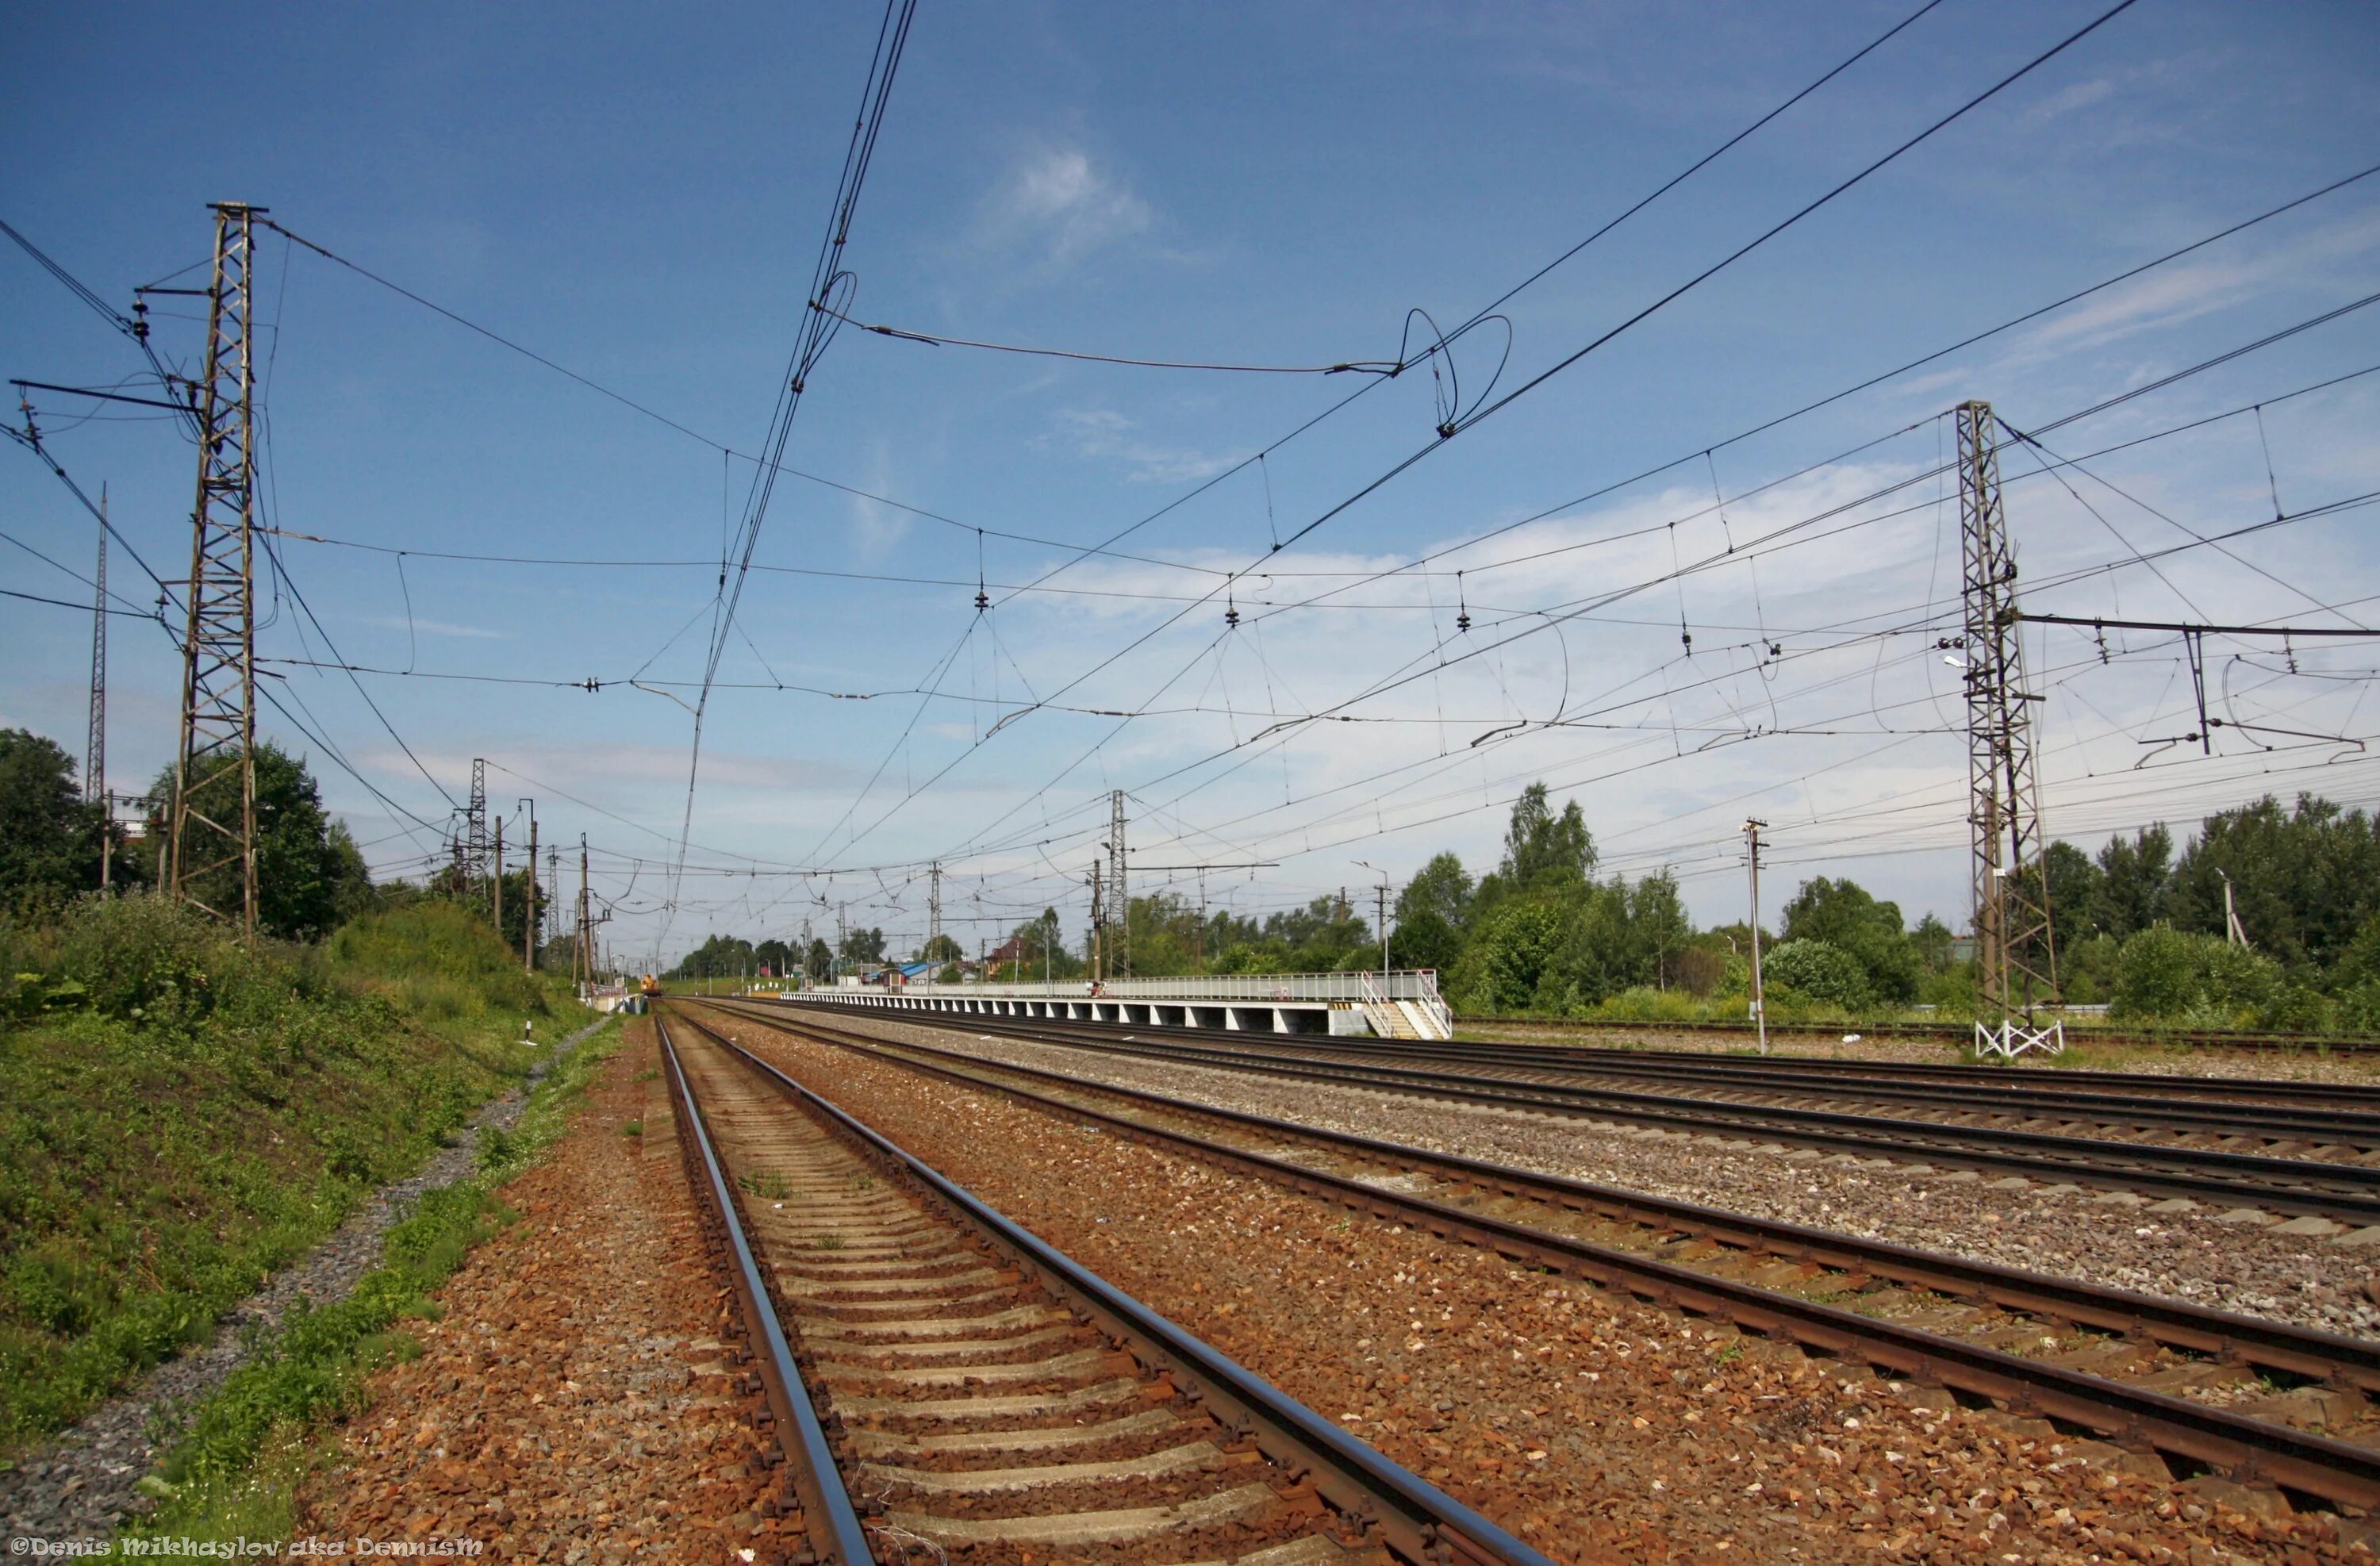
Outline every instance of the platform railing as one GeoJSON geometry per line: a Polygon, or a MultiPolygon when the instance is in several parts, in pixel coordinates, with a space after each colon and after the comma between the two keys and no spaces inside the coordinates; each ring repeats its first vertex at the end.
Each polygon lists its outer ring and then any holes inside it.
{"type": "Polygon", "coordinates": [[[1095,998],[1089,982],[1082,979],[1047,983],[953,983],[913,982],[905,986],[827,986],[803,993],[823,999],[891,994],[921,998],[972,999],[1101,1000],[1278,1002],[1337,1002],[1354,1003],[1391,999],[1418,1002],[1437,1014],[1444,1012],[1434,970],[1358,970],[1314,974],[1184,976],[1110,979],[1099,984],[1095,998]]]}

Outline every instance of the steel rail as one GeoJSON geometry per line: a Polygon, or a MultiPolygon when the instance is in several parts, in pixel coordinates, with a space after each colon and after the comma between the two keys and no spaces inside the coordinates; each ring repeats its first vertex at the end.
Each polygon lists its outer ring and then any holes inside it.
{"type": "Polygon", "coordinates": [[[702,1195],[711,1221],[727,1252],[729,1278],[748,1335],[759,1344],[756,1364],[773,1417],[779,1446],[791,1465],[795,1487],[803,1503],[810,1548],[827,1566],[874,1566],[875,1558],[864,1526],[841,1482],[832,1451],[780,1321],[776,1307],[747,1237],[705,1119],[686,1080],[665,1022],[656,1016],[656,1028],[682,1135],[681,1148],[692,1186],[702,1195]]]}
{"type": "MultiPolygon", "coordinates": [[[[2222,1099],[2064,1089],[2060,1085],[2010,1084],[2005,1074],[1974,1067],[1972,1080],[1926,1079],[1904,1083],[1846,1073],[1811,1073],[1739,1065],[1729,1056],[1682,1063],[1679,1057],[1624,1050],[1585,1057],[1564,1050],[1417,1043],[1404,1040],[1334,1037],[1322,1048],[1377,1060],[1574,1075],[1636,1078],[1761,1093],[1787,1093],[2067,1121],[2089,1121],[2107,1125],[2257,1137],[2266,1140],[2294,1139],[2380,1146],[2380,1112],[2354,1110],[2316,1110],[2241,1099],[2222,1099]]],[[[1215,1029],[1185,1030],[1182,1033],[1213,1036],[1215,1029]]]]}
{"type": "MultiPolygon", "coordinates": [[[[1726,1245],[1895,1281],[1937,1293],[2161,1344],[2190,1354],[2240,1362],[2290,1378],[2332,1383],[2380,1395],[2380,1343],[2166,1299],[1724,1209],[1227,1108],[1012,1062],[990,1061],[937,1046],[856,1034],[806,1020],[797,1024],[710,1002],[726,1014],[782,1029],[806,1031],[843,1047],[895,1060],[911,1051],[1228,1124],[1270,1136],[1314,1142],[1367,1158],[1443,1172],[1499,1195],[1553,1202],[1571,1209],[1651,1228],[1704,1233],[1726,1245]]],[[[931,1066],[935,1074],[1070,1110],[1075,1107],[953,1067],[931,1066]]]]}
{"type": "Polygon", "coordinates": [[[1548,1559],[1490,1521],[1325,1420],[1285,1393],[1026,1231],[852,1114],[692,1016],[683,1019],[791,1099],[812,1110],[876,1159],[921,1186],[931,1200],[954,1211],[1019,1266],[1074,1304],[1141,1359],[1203,1401],[1216,1416],[1246,1430],[1269,1457],[1313,1477],[1318,1492],[1342,1511],[1378,1524],[1390,1548],[1418,1566],[1465,1560],[1475,1566],[1555,1566],[1548,1559]]]}
{"type": "MultiPolygon", "coordinates": [[[[2146,1448],[2190,1469],[2206,1465],[2338,1505],[2380,1505],[2380,1452],[2071,1369],[2016,1355],[1377,1185],[915,1060],[909,1068],[1002,1092],[1139,1139],[1443,1235],[1475,1243],[1515,1260],[1592,1281],[1692,1315],[1723,1318],[1745,1329],[1994,1404],[2087,1429],[2123,1445],[2146,1448]]],[[[2194,1314],[2211,1329],[2276,1343],[2297,1331],[2143,1298],[2143,1312],[2130,1324],[2145,1329],[2152,1314],[2175,1322],[2194,1314]]],[[[2090,1291],[2082,1286],[1910,1251],[1912,1267],[1998,1274],[2047,1300],[2090,1291]]],[[[893,1061],[880,1041],[847,1044],[832,1027],[732,1010],[731,1014],[893,1061]]],[[[1535,1184],[1557,1178],[1479,1165],[1488,1179],[1535,1184]]],[[[1816,1251],[1873,1244],[1803,1230],[1816,1251]]],[[[1389,1157],[1450,1161],[1448,1156],[1373,1143],[1389,1157]]],[[[1272,1122],[1283,1135],[1324,1138],[1316,1128],[1272,1122]]],[[[1715,1222],[1755,1230],[1763,1225],[1737,1215],[1711,1214],[1715,1222]]],[[[1070,1085],[1137,1097],[1136,1091],[1066,1080],[1070,1085]]],[[[1183,1105],[1200,1113],[1239,1118],[1208,1106],[1183,1105]]]]}
{"type": "MultiPolygon", "coordinates": [[[[2087,1030],[2075,1033],[2068,1040],[2163,1048],[2178,1046],[2230,1049],[2257,1052],[2361,1054],[2380,1053],[2380,1039],[2365,1036],[2323,1036],[2202,1030],[2130,1032],[2087,1025],[2087,1030]]],[[[1547,1018],[1488,1014],[1460,1019],[1461,1026],[1532,1028],[1548,1031],[1652,1031],[1754,1036],[1752,1022],[1715,1021],[1682,1023],[1633,1019],[1547,1018]]],[[[1799,1024],[1768,1022],[1769,1036],[1839,1038],[1849,1029],[1870,1037],[1938,1040],[1955,1044],[1971,1043],[1974,1035],[1969,1026],[1928,1023],[1799,1024]]]]}
{"type": "MultiPolygon", "coordinates": [[[[1727,1133],[1830,1150],[2257,1207],[2369,1225],[2380,1224],[2380,1168],[1923,1121],[1555,1084],[1518,1084],[1489,1078],[1170,1042],[1140,1034],[1112,1038],[1083,1032],[1089,1025],[1025,1025],[990,1016],[941,1017],[927,1013],[894,1020],[1071,1048],[1462,1102],[1680,1129],[1697,1135],[1727,1133]]],[[[1329,1048],[1307,1038],[1305,1048],[1329,1048]]]]}
{"type": "Polygon", "coordinates": [[[1460,1039],[1434,1047],[1451,1055],[1478,1051],[1517,1060],[1542,1059],[1572,1062],[1585,1070],[1632,1062],[1682,1071],[1717,1069],[1817,1081],[1837,1077],[1861,1081],[1951,1085],[2009,1095],[2122,1094],[2147,1103],[2263,1105],[2308,1099],[2326,1106],[2351,1105],[2363,1113],[2380,1114],[2380,1084],[2249,1077],[2237,1078],[2055,1067],[2029,1068],[1787,1055],[1664,1050],[1657,1047],[1514,1043],[1508,1040],[1460,1039]]]}

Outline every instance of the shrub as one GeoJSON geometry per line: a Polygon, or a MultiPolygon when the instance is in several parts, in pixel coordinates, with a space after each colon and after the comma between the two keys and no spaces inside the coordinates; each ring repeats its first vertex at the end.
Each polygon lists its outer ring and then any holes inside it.
{"type": "Polygon", "coordinates": [[[1867,969],[1858,957],[1826,941],[1807,939],[1785,941],[1763,955],[1763,986],[1792,990],[1798,997],[1854,1010],[1868,1004],[1871,998],[1867,969]]]}
{"type": "Polygon", "coordinates": [[[2278,970],[2269,958],[2214,936],[2157,927],[2137,932],[2124,941],[2119,954],[2109,1016],[2119,1021],[2165,1021],[2213,1026],[2230,1026],[2252,1016],[2273,997],[2278,984],[2278,970]]]}

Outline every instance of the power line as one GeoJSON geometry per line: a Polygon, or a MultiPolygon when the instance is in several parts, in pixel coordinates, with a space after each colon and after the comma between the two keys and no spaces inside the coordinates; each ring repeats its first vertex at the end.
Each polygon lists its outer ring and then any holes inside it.
{"type": "Polygon", "coordinates": [[[731,586],[722,555],[722,586],[725,589],[713,627],[700,691],[694,708],[686,802],[677,860],[682,867],[685,843],[689,837],[709,696],[735,619],[773,491],[778,463],[782,463],[807,384],[840,324],[822,309],[836,300],[847,301],[856,281],[841,264],[915,11],[916,0],[888,0],[831,215],[807,297],[809,304],[823,308],[805,313],[786,379],[781,386],[761,467],[755,476],[741,525],[731,586]]]}

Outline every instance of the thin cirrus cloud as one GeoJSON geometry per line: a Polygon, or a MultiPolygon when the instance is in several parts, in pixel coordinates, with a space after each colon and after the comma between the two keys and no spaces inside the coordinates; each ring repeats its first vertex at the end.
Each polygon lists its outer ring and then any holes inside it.
{"type": "Polygon", "coordinates": [[[1123,463],[1135,481],[1163,483],[1193,482],[1211,477],[1243,459],[1240,453],[1217,454],[1162,444],[1145,438],[1135,421],[1111,409],[1066,409],[1057,414],[1054,431],[1034,443],[1043,448],[1062,447],[1088,459],[1123,463]]]}
{"type": "Polygon", "coordinates": [[[408,628],[417,634],[474,639],[510,639],[512,632],[416,617],[409,619],[404,616],[374,615],[361,617],[366,623],[395,628],[408,628]]]}
{"type": "Polygon", "coordinates": [[[1015,159],[984,201],[978,237],[992,247],[1038,251],[1048,264],[1060,267],[1110,244],[1148,232],[1155,222],[1152,209],[1120,177],[1095,165],[1087,152],[1074,147],[1039,147],[1015,159]]]}

